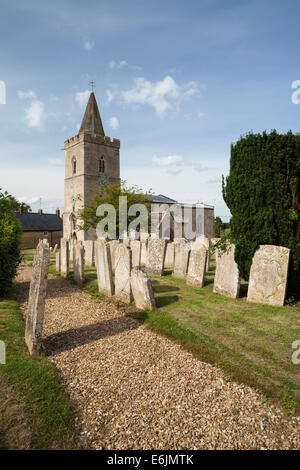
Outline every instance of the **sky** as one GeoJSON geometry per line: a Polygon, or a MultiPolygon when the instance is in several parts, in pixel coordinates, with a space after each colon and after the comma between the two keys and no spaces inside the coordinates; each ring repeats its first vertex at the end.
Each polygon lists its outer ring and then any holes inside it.
{"type": "Polygon", "coordinates": [[[299,24],[300,0],[146,0],[88,0],[84,2],[73,0],[23,0],[0,0],[0,187],[31,206],[36,211],[41,206],[45,212],[54,212],[57,206],[63,211],[64,171],[64,141],[78,132],[90,90],[89,81],[95,81],[95,92],[106,135],[121,140],[121,176],[126,182],[187,203],[199,201],[215,206],[215,213],[227,222],[231,214],[223,201],[221,179],[229,173],[230,147],[243,133],[269,130],[300,132],[300,69],[299,54],[300,32],[299,24]]]}

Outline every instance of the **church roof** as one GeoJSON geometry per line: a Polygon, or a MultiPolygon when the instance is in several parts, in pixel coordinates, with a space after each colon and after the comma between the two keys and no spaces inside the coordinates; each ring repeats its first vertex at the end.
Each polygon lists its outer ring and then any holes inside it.
{"type": "Polygon", "coordinates": [[[104,131],[99,111],[97,103],[95,96],[93,92],[91,92],[87,105],[80,129],[78,133],[83,133],[96,134],[104,136],[104,131]]]}

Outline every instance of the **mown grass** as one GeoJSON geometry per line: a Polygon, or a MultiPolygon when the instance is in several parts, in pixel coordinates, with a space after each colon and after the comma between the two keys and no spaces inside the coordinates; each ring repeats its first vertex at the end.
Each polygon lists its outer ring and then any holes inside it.
{"type": "Polygon", "coordinates": [[[54,366],[45,357],[31,357],[28,353],[24,340],[24,323],[17,300],[3,299],[0,303],[0,340],[4,341],[6,346],[6,364],[0,364],[0,374],[3,378],[14,390],[23,402],[30,429],[30,449],[73,449],[77,448],[75,443],[72,423],[74,410],[60,383],[54,366]]]}
{"type": "MultiPolygon", "coordinates": [[[[300,338],[300,305],[276,307],[246,302],[247,282],[241,281],[241,294],[242,298],[235,300],[213,293],[214,263],[206,275],[206,285],[201,289],[187,286],[185,280],[172,278],[171,271],[165,271],[164,277],[153,277],[152,281],[157,308],[152,311],[135,312],[134,314],[147,323],[151,329],[178,342],[202,360],[213,364],[221,368],[233,379],[247,384],[259,389],[264,393],[266,402],[273,399],[292,414],[300,414],[300,366],[292,363],[291,358],[293,352],[292,342],[300,338]]],[[[102,296],[98,291],[95,268],[86,268],[86,278],[83,288],[95,296],[102,296]]]]}

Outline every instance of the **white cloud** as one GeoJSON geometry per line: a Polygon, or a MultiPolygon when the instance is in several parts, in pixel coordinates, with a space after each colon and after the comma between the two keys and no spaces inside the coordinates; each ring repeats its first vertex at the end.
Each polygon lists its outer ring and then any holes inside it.
{"type": "Polygon", "coordinates": [[[18,92],[18,97],[23,100],[24,99],[35,99],[37,98],[36,93],[32,90],[28,90],[27,92],[20,90],[18,92]]]}
{"type": "Polygon", "coordinates": [[[118,128],[119,126],[119,121],[116,117],[112,117],[108,120],[108,124],[110,128],[114,130],[118,128]]]}
{"type": "Polygon", "coordinates": [[[168,166],[176,164],[177,165],[182,162],[183,162],[183,157],[178,155],[169,156],[163,157],[159,157],[155,155],[152,158],[152,163],[153,163],[159,166],[168,166]]]}
{"type": "Polygon", "coordinates": [[[46,116],[44,105],[41,101],[35,100],[33,101],[32,101],[28,108],[25,109],[25,120],[27,123],[28,127],[36,129],[42,129],[46,116]]]}
{"type": "Polygon", "coordinates": [[[199,111],[197,114],[198,118],[200,118],[206,116],[206,113],[202,112],[199,111]]]}
{"type": "Polygon", "coordinates": [[[86,50],[90,50],[95,46],[95,42],[90,40],[85,40],[84,43],[84,47],[86,50]]]}
{"type": "Polygon", "coordinates": [[[112,92],[108,89],[106,90],[107,102],[109,103],[113,100],[114,96],[112,92]]]}
{"type": "Polygon", "coordinates": [[[75,96],[75,101],[81,106],[79,107],[84,107],[87,103],[90,95],[90,91],[88,90],[86,90],[82,92],[77,92],[75,96]]]}
{"type": "Polygon", "coordinates": [[[163,80],[155,82],[149,81],[142,77],[136,78],[134,87],[121,93],[121,99],[127,104],[145,105],[146,104],[154,107],[157,114],[161,117],[165,114],[165,112],[174,106],[179,104],[182,99],[198,94],[201,85],[196,82],[190,82],[186,83],[181,86],[177,84],[175,80],[170,76],[166,76],[163,80]]]}
{"type": "Polygon", "coordinates": [[[130,65],[126,60],[122,60],[119,62],[118,62],[114,60],[110,60],[108,66],[111,69],[122,69],[126,67],[127,67],[133,70],[141,70],[141,67],[134,65],[130,65]]]}

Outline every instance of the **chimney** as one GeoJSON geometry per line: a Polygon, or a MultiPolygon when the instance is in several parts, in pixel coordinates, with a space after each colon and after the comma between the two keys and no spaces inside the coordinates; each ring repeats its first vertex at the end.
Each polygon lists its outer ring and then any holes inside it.
{"type": "Polygon", "coordinates": [[[38,212],[38,214],[42,215],[43,213],[42,209],[39,209],[38,212]]]}
{"type": "Polygon", "coordinates": [[[23,213],[23,208],[21,204],[18,208],[18,213],[21,214],[23,213]]]}
{"type": "Polygon", "coordinates": [[[56,216],[60,218],[60,210],[58,207],[56,210],[56,216]]]}

